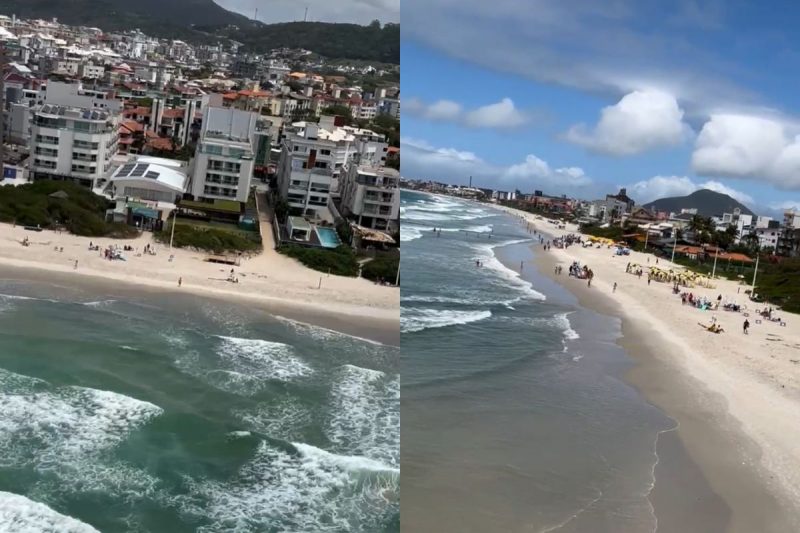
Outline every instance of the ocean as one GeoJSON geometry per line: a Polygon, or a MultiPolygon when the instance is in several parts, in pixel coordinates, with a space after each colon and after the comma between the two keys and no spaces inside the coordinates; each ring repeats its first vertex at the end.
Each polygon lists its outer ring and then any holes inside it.
{"type": "Polygon", "coordinates": [[[654,532],[657,521],[650,498],[658,457],[655,447],[660,434],[675,428],[675,422],[648,402],[622,378],[633,362],[615,342],[620,335],[620,321],[582,308],[570,293],[537,272],[533,262],[539,240],[514,218],[487,205],[403,190],[401,206],[402,273],[401,304],[402,385],[401,390],[402,440],[403,528],[412,531],[533,531],[654,532]]]}
{"type": "Polygon", "coordinates": [[[57,284],[6,277],[0,285],[0,531],[117,532],[399,532],[399,349],[239,305],[182,294],[151,294],[111,288],[90,290],[67,283],[57,284]]]}

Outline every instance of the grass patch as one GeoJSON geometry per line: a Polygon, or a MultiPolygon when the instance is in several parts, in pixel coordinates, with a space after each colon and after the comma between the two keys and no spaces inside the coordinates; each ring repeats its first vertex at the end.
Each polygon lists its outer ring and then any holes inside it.
{"type": "Polygon", "coordinates": [[[326,249],[308,248],[290,244],[279,247],[278,251],[301,262],[305,266],[318,271],[343,276],[354,277],[358,275],[359,266],[357,262],[356,257],[352,250],[346,246],[340,246],[334,249],[326,249]]]}
{"type": "Polygon", "coordinates": [[[39,226],[46,229],[61,226],[76,235],[94,237],[131,238],[138,235],[138,231],[134,228],[121,223],[110,223],[105,220],[106,210],[112,206],[108,200],[77,184],[65,181],[52,181],[46,180],[14,187],[12,186],[0,187],[0,221],[28,226],[39,226]],[[58,192],[66,193],[66,197],[62,198],[49,196],[58,192]]]}
{"type": "MultiPolygon", "coordinates": [[[[173,246],[181,248],[191,248],[208,252],[218,253],[231,252],[249,252],[261,250],[261,244],[241,235],[240,232],[234,232],[208,227],[198,227],[191,225],[178,223],[175,228],[173,246]]],[[[169,245],[171,234],[171,225],[165,227],[163,231],[154,234],[157,241],[169,245]]]]}

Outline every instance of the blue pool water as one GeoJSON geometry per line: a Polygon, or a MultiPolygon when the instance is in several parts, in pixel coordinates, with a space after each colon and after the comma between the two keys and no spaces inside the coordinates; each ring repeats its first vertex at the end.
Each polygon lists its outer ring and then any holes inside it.
{"type": "Polygon", "coordinates": [[[316,231],[320,242],[324,247],[330,248],[334,248],[338,247],[341,243],[337,233],[334,229],[321,227],[316,227],[316,231]]]}

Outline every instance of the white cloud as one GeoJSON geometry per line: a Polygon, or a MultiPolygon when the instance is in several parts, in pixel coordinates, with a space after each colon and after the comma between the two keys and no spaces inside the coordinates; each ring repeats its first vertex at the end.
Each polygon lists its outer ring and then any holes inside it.
{"type": "Polygon", "coordinates": [[[493,184],[497,187],[516,188],[529,191],[537,187],[550,187],[566,192],[591,184],[592,181],[581,168],[575,167],[552,168],[547,162],[531,154],[522,162],[508,166],[495,165],[483,160],[472,152],[448,148],[436,147],[425,141],[403,137],[401,141],[402,157],[401,169],[404,176],[411,178],[440,180],[455,183],[465,183],[470,175],[477,178],[476,183],[493,184]]]}
{"type": "Polygon", "coordinates": [[[785,200],[783,201],[773,202],[768,205],[769,208],[775,211],[782,212],[786,210],[800,210],[800,200],[785,200]]]}
{"type": "Polygon", "coordinates": [[[479,128],[490,128],[501,129],[518,127],[526,123],[528,119],[523,112],[516,108],[513,101],[509,98],[504,98],[499,102],[483,106],[467,113],[464,119],[466,125],[479,128]]]}
{"type": "Polygon", "coordinates": [[[503,175],[507,179],[520,181],[525,180],[535,181],[538,183],[556,186],[572,187],[586,185],[592,182],[581,168],[577,167],[551,168],[547,162],[533,155],[528,155],[524,162],[513,165],[507,168],[503,175]]]}
{"type": "Polygon", "coordinates": [[[710,120],[706,122],[697,138],[692,156],[692,167],[695,172],[702,175],[763,180],[783,189],[800,188],[800,136],[790,135],[789,130],[795,128],[792,124],[777,118],[768,118],[750,115],[720,113],[711,116],[710,120]]]}
{"type": "Polygon", "coordinates": [[[404,108],[405,112],[431,120],[438,121],[445,121],[457,123],[473,128],[510,129],[524,125],[530,121],[530,115],[517,108],[511,98],[504,98],[498,102],[479,107],[472,110],[465,110],[461,104],[448,100],[439,100],[430,104],[426,104],[417,98],[412,98],[404,108]]]}
{"type": "Polygon", "coordinates": [[[689,130],[683,119],[684,113],[674,96],[666,92],[655,90],[645,90],[628,93],[617,103],[604,108],[596,126],[590,130],[584,123],[571,127],[564,137],[569,141],[584,146],[593,151],[614,155],[632,155],[656,148],[679,144],[686,137],[689,130]]]}
{"type": "Polygon", "coordinates": [[[747,194],[732,188],[718,181],[709,180],[702,183],[696,183],[691,178],[684,176],[656,176],[646,180],[640,181],[627,186],[628,194],[640,205],[661,198],[687,195],[699,189],[708,189],[728,195],[745,204],[753,204],[753,198],[747,194]]]}
{"type": "Polygon", "coordinates": [[[461,105],[455,102],[447,100],[440,100],[428,106],[424,110],[424,116],[432,120],[441,120],[450,121],[455,120],[461,116],[462,110],[461,105]]]}

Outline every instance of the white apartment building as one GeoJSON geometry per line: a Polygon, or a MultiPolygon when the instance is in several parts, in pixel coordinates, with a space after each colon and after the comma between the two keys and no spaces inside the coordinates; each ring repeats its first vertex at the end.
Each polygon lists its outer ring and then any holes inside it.
{"type": "Polygon", "coordinates": [[[309,217],[325,219],[331,218],[327,207],[333,178],[333,168],[336,160],[337,140],[330,138],[330,132],[321,129],[316,123],[295,123],[293,127],[302,124],[302,128],[287,136],[284,140],[277,175],[281,195],[288,203],[290,207],[309,217]]]}
{"type": "Polygon", "coordinates": [[[394,169],[380,166],[364,165],[356,163],[357,158],[348,165],[348,170],[341,184],[341,200],[342,214],[353,219],[360,225],[368,228],[387,231],[392,231],[397,229],[399,221],[400,199],[399,186],[399,172],[394,169]]]}
{"type": "MultiPolygon", "coordinates": [[[[284,148],[282,152],[278,173],[282,196],[294,207],[305,210],[315,208],[320,211],[321,204],[317,205],[309,197],[316,196],[319,203],[323,193],[326,204],[328,195],[339,193],[339,184],[345,171],[345,167],[354,156],[358,157],[361,165],[384,166],[388,149],[385,137],[370,130],[335,125],[336,116],[322,116],[318,123],[303,121],[284,126],[282,143],[284,148]],[[314,182],[321,186],[322,173],[331,173],[327,188],[318,186],[314,195],[304,194],[301,200],[300,191],[296,189],[293,193],[295,200],[293,204],[288,191],[288,183],[293,180],[288,176],[288,167],[282,167],[283,159],[290,156],[295,159],[294,165],[299,165],[299,169],[308,170],[299,159],[306,154],[310,154],[314,150],[314,169],[318,172],[314,182]]],[[[300,180],[310,188],[308,180],[300,180]]]]}
{"type": "Polygon", "coordinates": [[[106,91],[84,90],[80,84],[75,84],[50,81],[40,92],[44,102],[32,110],[29,168],[32,179],[70,179],[93,189],[109,169],[112,157],[117,151],[117,147],[121,102],[112,98],[106,91]]]}
{"type": "Polygon", "coordinates": [[[247,201],[256,158],[260,155],[258,151],[265,149],[269,151],[269,143],[261,143],[261,138],[268,135],[269,126],[259,119],[259,114],[230,108],[208,107],[203,112],[202,128],[195,155],[192,177],[191,194],[197,199],[224,199],[235,200],[243,203],[247,201]]]}

